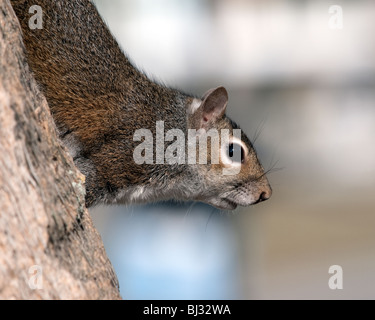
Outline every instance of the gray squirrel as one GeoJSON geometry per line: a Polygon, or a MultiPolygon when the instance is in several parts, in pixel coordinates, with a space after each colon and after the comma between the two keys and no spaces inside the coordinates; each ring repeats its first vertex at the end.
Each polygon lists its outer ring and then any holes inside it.
{"type": "MultiPolygon", "coordinates": [[[[228,101],[227,90],[222,87],[209,90],[201,99],[154,82],[132,65],[120,48],[90,0],[10,0],[21,25],[29,65],[48,102],[60,138],[68,149],[77,167],[86,177],[86,206],[90,207],[99,204],[143,203],[164,200],[201,201],[221,209],[232,210],[239,206],[247,206],[269,199],[272,192],[263,168],[250,141],[243,132],[236,138],[234,132],[240,128],[225,114],[228,101]],[[178,132],[198,141],[204,133],[211,144],[207,142],[206,162],[195,161],[200,155],[201,151],[192,156],[183,150],[176,149],[181,151],[178,161],[167,163],[157,161],[157,148],[149,149],[154,153],[142,163],[134,159],[135,150],[146,140],[146,136],[135,139],[137,130],[144,129],[151,133],[151,143],[157,142],[157,124],[163,124],[163,131],[178,132]],[[30,28],[29,22],[32,15],[29,10],[33,5],[42,8],[42,28],[30,28]],[[211,142],[216,139],[206,134],[211,130],[229,133],[229,140],[219,136],[220,145],[211,142]],[[223,174],[223,170],[236,168],[236,174],[223,174]],[[213,162],[214,154],[219,155],[219,161],[213,162]]],[[[167,152],[175,140],[163,138],[162,152],[167,152]]],[[[138,154],[141,158],[148,152],[146,148],[138,154]]],[[[190,142],[184,139],[186,149],[190,142]]]]}

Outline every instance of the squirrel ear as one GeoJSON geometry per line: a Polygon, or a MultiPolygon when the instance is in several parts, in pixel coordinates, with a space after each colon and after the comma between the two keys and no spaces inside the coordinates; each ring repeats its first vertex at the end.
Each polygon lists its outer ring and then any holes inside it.
{"type": "Polygon", "coordinates": [[[202,110],[202,122],[204,123],[208,122],[212,119],[215,119],[223,115],[225,112],[228,101],[228,94],[225,88],[221,86],[215,89],[212,89],[206,92],[202,99],[203,101],[201,106],[202,110]]]}
{"type": "Polygon", "coordinates": [[[193,121],[195,129],[207,128],[209,123],[215,120],[224,115],[228,101],[228,95],[227,90],[223,87],[217,87],[219,88],[212,89],[206,92],[203,97],[201,103],[198,108],[193,106],[193,121]]]}

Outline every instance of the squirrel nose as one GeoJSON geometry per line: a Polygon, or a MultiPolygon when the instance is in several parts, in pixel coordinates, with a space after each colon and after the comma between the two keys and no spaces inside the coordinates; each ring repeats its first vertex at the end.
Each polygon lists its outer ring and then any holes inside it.
{"type": "Polygon", "coordinates": [[[270,188],[269,189],[269,190],[261,192],[261,193],[258,200],[255,202],[257,203],[268,200],[271,196],[272,192],[270,188]]]}
{"type": "Polygon", "coordinates": [[[270,197],[270,193],[264,192],[262,192],[260,196],[259,201],[264,201],[269,199],[270,197]]]}

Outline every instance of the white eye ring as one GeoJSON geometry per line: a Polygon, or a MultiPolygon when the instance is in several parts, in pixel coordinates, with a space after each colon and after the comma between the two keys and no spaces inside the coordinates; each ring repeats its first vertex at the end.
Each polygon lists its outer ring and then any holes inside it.
{"type": "Polygon", "coordinates": [[[233,167],[237,167],[241,166],[243,162],[233,161],[232,157],[229,157],[228,146],[232,144],[236,144],[240,146],[242,148],[244,156],[248,153],[248,150],[245,144],[239,139],[232,136],[229,140],[228,143],[223,143],[221,147],[221,158],[224,165],[233,167]]]}

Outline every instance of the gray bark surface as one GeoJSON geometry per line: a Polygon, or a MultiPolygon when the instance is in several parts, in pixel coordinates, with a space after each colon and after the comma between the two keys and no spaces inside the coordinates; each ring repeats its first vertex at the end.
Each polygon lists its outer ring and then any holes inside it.
{"type": "Polygon", "coordinates": [[[84,178],[75,167],[71,158],[58,139],[53,121],[46,100],[39,90],[28,68],[19,23],[8,0],[0,0],[0,299],[120,299],[117,279],[111,264],[106,255],[102,241],[84,204],[84,178]]]}

